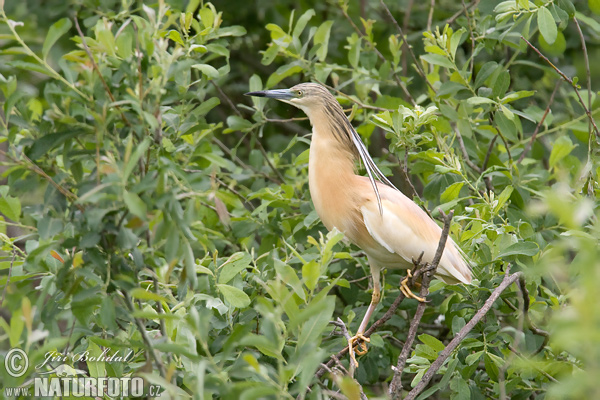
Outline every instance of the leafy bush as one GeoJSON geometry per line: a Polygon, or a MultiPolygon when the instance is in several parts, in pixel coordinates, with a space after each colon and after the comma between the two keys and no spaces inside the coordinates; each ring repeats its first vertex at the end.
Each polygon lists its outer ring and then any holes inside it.
{"type": "MultiPolygon", "coordinates": [[[[395,315],[371,336],[370,351],[361,360],[354,380],[336,371],[315,376],[321,365],[347,344],[330,321],[339,318],[354,333],[370,301],[368,262],[339,232],[326,233],[311,204],[307,186],[308,128],[304,116],[287,106],[240,94],[309,80],[329,85],[383,169],[405,193],[433,213],[455,211],[450,233],[474,262],[474,285],[453,287],[434,280],[416,344],[402,377],[405,394],[417,384],[448,343],[478,311],[505,276],[508,263],[524,274],[524,290],[511,285],[438,371],[422,398],[598,398],[600,305],[594,299],[600,280],[598,209],[598,97],[591,80],[598,77],[600,27],[597,1],[479,1],[468,4],[451,1],[388,7],[382,2],[303,4],[280,2],[276,6],[169,1],[155,3],[75,1],[78,15],[74,17],[65,1],[46,13],[42,2],[0,2],[2,61],[0,65],[3,183],[0,188],[2,220],[2,352],[21,346],[31,358],[28,373],[16,379],[2,369],[3,387],[19,386],[58,363],[35,370],[48,352],[101,354],[103,350],[134,354],[128,363],[69,362],[92,376],[141,376],[165,389],[164,398],[327,398],[367,396],[384,398],[417,303],[406,300],[395,315]]],[[[380,319],[399,293],[400,272],[385,275],[383,299],[372,320],[380,319]]]]}

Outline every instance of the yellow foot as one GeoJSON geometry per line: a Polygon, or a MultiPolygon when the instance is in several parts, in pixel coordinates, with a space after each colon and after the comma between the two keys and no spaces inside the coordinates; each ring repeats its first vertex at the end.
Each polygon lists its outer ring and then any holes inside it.
{"type": "Polygon", "coordinates": [[[418,296],[413,293],[408,286],[408,282],[409,278],[412,278],[412,273],[410,269],[408,269],[407,272],[407,277],[403,280],[402,280],[400,288],[401,292],[408,298],[412,298],[415,299],[420,302],[426,302],[426,300],[425,299],[418,296]]]}
{"type": "Polygon", "coordinates": [[[367,353],[368,349],[366,343],[370,342],[370,338],[366,337],[361,333],[357,333],[356,335],[348,340],[349,351],[351,359],[354,365],[358,368],[358,363],[355,356],[355,350],[358,355],[363,355],[367,353]],[[359,338],[363,342],[358,343],[359,338]],[[353,348],[358,345],[356,349],[353,348]]]}

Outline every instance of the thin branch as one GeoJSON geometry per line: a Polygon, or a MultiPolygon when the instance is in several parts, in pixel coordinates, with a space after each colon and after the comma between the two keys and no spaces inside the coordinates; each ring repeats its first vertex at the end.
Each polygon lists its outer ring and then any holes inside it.
{"type": "MultiPolygon", "coordinates": [[[[155,350],[142,322],[139,318],[135,317],[131,315],[134,320],[145,344],[148,352],[155,363],[158,370],[159,370],[160,376],[166,379],[166,371],[161,361],[157,351],[155,350]]],[[[135,310],[132,300],[127,291],[123,291],[125,302],[131,314],[133,314],[135,310]]]]}
{"type": "MultiPolygon", "coordinates": [[[[77,16],[74,19],[76,29],[82,41],[82,44],[86,53],[92,64],[94,70],[100,78],[102,84],[112,103],[115,103],[116,101],[97,64],[86,42],[85,37],[79,25],[77,16]]],[[[119,105],[114,105],[115,108],[120,112],[121,118],[127,126],[131,126],[131,124],[126,117],[123,111],[119,105]]]]}
{"type": "MultiPolygon", "coordinates": [[[[393,400],[399,398],[402,390],[402,384],[401,380],[403,371],[411,352],[413,343],[415,339],[423,314],[428,303],[420,302],[417,307],[415,314],[409,328],[407,338],[398,359],[394,374],[388,390],[388,393],[393,400]]],[[[451,211],[447,216],[440,208],[440,212],[444,221],[444,226],[433,261],[430,266],[425,267],[422,279],[420,293],[420,297],[425,298],[429,293],[429,285],[436,271],[444,251],[448,237],[451,223],[454,211],[451,211]]]]}
{"type": "Polygon", "coordinates": [[[435,0],[431,0],[430,3],[430,7],[428,15],[427,24],[427,31],[431,31],[431,29],[433,18],[433,14],[435,7],[435,0]]]}
{"type": "Polygon", "coordinates": [[[225,99],[225,100],[233,111],[240,117],[242,117],[242,114],[229,97],[223,91],[218,84],[211,80],[211,84],[215,87],[221,96],[221,97],[225,99]]]}
{"type": "MultiPolygon", "coordinates": [[[[462,15],[465,11],[464,7],[463,9],[462,9],[458,11],[457,12],[445,21],[444,25],[449,24],[447,25],[452,25],[460,15],[462,15]]],[[[480,0],[474,0],[465,7],[469,8],[473,6],[477,6],[480,0]]]]}
{"type": "MultiPolygon", "coordinates": [[[[385,62],[386,60],[384,56],[362,31],[358,28],[352,19],[351,19],[342,3],[338,3],[341,9],[344,16],[349,22],[360,37],[364,39],[369,44],[376,54],[381,61],[385,62]]],[[[403,91],[405,95],[412,104],[417,105],[414,99],[407,89],[405,85],[399,78],[395,72],[393,72],[394,79],[398,85],[403,91]]]]}
{"type": "MultiPolygon", "coordinates": [[[[285,182],[285,179],[273,164],[267,154],[261,142],[257,140],[256,142],[259,150],[263,156],[267,163],[271,169],[277,176],[279,178],[279,182],[275,182],[281,184],[285,182]]],[[[210,81],[219,93],[225,100],[232,109],[239,117],[243,117],[242,114],[229,97],[226,93],[224,93],[220,86],[213,81],[210,81]]],[[[250,144],[246,137],[242,138],[246,144],[250,148],[250,144]]],[[[221,148],[224,149],[224,147],[221,148]]],[[[228,153],[231,154],[231,152],[228,153]]]]}
{"type": "Polygon", "coordinates": [[[526,39],[521,35],[521,39],[525,41],[538,55],[541,58],[545,61],[560,75],[562,79],[569,83],[573,88],[578,98],[580,103],[588,117],[589,121],[593,125],[596,136],[600,136],[600,133],[597,126],[595,121],[589,109],[585,104],[579,92],[577,84],[573,82],[573,80],[568,77],[558,68],[546,57],[533,45],[526,39]]]}
{"type": "Polygon", "coordinates": [[[314,78],[315,81],[325,87],[335,92],[341,96],[347,99],[356,104],[360,107],[366,109],[370,109],[378,111],[386,111],[393,112],[397,110],[373,106],[363,103],[359,100],[355,99],[341,91],[325,83],[318,80],[318,79],[314,78]]]}
{"type": "Polygon", "coordinates": [[[477,165],[472,162],[467,152],[462,136],[462,135],[457,127],[453,130],[455,130],[456,136],[459,146],[460,149],[464,159],[465,163],[475,171],[480,174],[482,171],[477,165]]]}
{"type": "Polygon", "coordinates": [[[77,195],[76,195],[53,180],[50,176],[23,153],[20,154],[25,160],[26,162],[16,159],[7,152],[0,150],[0,154],[1,154],[9,158],[14,162],[19,164],[24,165],[30,170],[42,177],[58,190],[62,194],[78,208],[81,212],[85,212],[85,208],[80,204],[76,203],[78,199],[77,195]]]}
{"type": "Polygon", "coordinates": [[[472,55],[470,61],[470,68],[469,66],[470,75],[472,78],[474,65],[475,44],[475,40],[473,32],[471,18],[468,10],[464,0],[461,0],[463,7],[464,12],[467,19],[468,24],[469,28],[471,43],[471,53],[472,55]]]}
{"type": "Polygon", "coordinates": [[[550,336],[548,332],[537,327],[532,323],[528,312],[530,304],[529,295],[528,289],[526,287],[526,283],[523,277],[521,276],[518,281],[519,285],[518,286],[522,294],[523,300],[523,315],[528,328],[531,331],[537,335],[545,338],[540,346],[532,355],[536,355],[542,351],[547,344],[550,338],[550,336]]]}
{"type": "Polygon", "coordinates": [[[486,170],[492,153],[494,144],[498,137],[497,135],[495,136],[494,136],[490,142],[490,144],[486,153],[486,155],[483,162],[481,170],[484,171],[486,170]]]}
{"type": "Polygon", "coordinates": [[[141,62],[143,55],[140,50],[140,45],[138,35],[138,28],[136,23],[134,22],[132,26],[135,33],[136,45],[136,54],[138,74],[138,87],[140,104],[142,104],[144,96],[143,89],[143,79],[141,62]]]}
{"type": "MultiPolygon", "coordinates": [[[[414,0],[409,0],[404,16],[403,21],[403,32],[409,32],[409,26],[412,9],[414,4],[414,0]]],[[[402,52],[402,56],[401,62],[402,70],[405,76],[407,76],[408,70],[407,65],[408,43],[403,41],[403,47],[407,50],[402,52]]]]}
{"type": "Polygon", "coordinates": [[[494,291],[475,315],[459,332],[445,348],[441,351],[439,356],[431,365],[420,381],[409,393],[404,400],[414,400],[426,387],[436,373],[458,346],[475,326],[487,313],[504,290],[509,286],[517,281],[521,274],[518,272],[510,275],[510,264],[506,269],[504,278],[501,283],[494,291]]]}
{"type": "Polygon", "coordinates": [[[549,102],[541,119],[537,125],[532,135],[530,142],[528,142],[525,148],[517,161],[517,164],[521,163],[522,161],[530,150],[533,144],[536,139],[538,133],[541,126],[544,122],[549,112],[554,100],[555,94],[556,94],[561,82],[562,81],[558,80],[555,85],[554,89],[551,95],[549,102]]]}
{"type": "Polygon", "coordinates": [[[419,74],[425,81],[429,88],[435,93],[435,90],[432,85],[429,81],[419,62],[408,41],[402,29],[396,20],[391,13],[389,9],[386,5],[383,0],[380,0],[380,3],[384,10],[388,18],[394,25],[398,31],[402,39],[406,45],[406,47],[414,62],[416,67],[419,74]]]}

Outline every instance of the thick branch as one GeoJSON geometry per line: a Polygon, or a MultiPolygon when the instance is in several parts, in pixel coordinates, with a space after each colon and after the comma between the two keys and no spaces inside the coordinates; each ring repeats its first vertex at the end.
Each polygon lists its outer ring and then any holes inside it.
{"type": "Polygon", "coordinates": [[[502,292],[509,286],[517,281],[521,275],[519,272],[513,274],[509,274],[510,270],[510,264],[506,269],[505,276],[502,282],[494,291],[475,315],[460,331],[445,348],[431,365],[427,372],[423,376],[421,380],[409,393],[404,400],[414,400],[426,387],[433,377],[448,358],[469,333],[491,308],[502,292]]]}
{"type": "MultiPolygon", "coordinates": [[[[402,390],[402,385],[401,380],[403,371],[411,352],[413,343],[415,338],[423,315],[427,304],[424,302],[420,302],[410,325],[406,341],[399,356],[393,377],[388,390],[389,395],[393,399],[399,398],[402,390]]],[[[423,270],[424,271],[421,284],[420,297],[424,298],[428,295],[430,283],[436,271],[444,251],[448,236],[453,215],[453,210],[447,215],[440,209],[444,222],[444,226],[433,261],[430,266],[426,266],[423,270]]]]}

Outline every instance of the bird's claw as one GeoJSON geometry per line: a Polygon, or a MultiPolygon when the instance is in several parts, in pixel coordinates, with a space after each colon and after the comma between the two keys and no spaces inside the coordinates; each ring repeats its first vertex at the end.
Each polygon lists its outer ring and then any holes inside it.
{"type": "Polygon", "coordinates": [[[349,351],[353,364],[358,368],[358,363],[355,356],[355,352],[359,355],[363,355],[367,353],[368,349],[366,343],[370,342],[370,338],[366,337],[361,333],[357,333],[356,335],[348,340],[349,351]],[[358,348],[354,349],[355,345],[358,348]],[[361,342],[358,341],[361,340],[361,342]]]}
{"type": "Polygon", "coordinates": [[[411,277],[412,279],[412,273],[410,269],[408,269],[407,272],[407,277],[403,280],[401,282],[400,289],[403,294],[408,298],[412,298],[420,302],[425,302],[427,301],[423,298],[418,296],[413,293],[408,286],[408,282],[411,277]]]}

